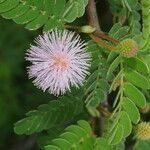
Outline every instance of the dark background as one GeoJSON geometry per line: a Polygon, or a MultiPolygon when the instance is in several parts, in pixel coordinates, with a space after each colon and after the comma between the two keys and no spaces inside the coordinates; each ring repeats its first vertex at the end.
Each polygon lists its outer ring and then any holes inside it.
{"type": "Polygon", "coordinates": [[[34,144],[35,149],[38,149],[35,142],[36,139],[34,135],[32,137],[16,135],[13,130],[14,124],[17,121],[21,119],[25,116],[25,113],[36,108],[39,104],[47,103],[48,100],[53,99],[53,96],[45,92],[45,93],[38,89],[33,85],[31,80],[29,80],[27,75],[26,68],[28,65],[24,58],[26,50],[29,48],[31,43],[33,44],[34,39],[41,31],[27,31],[24,27],[13,22],[13,21],[0,18],[0,150],[21,150],[34,149],[33,146],[34,144]]]}

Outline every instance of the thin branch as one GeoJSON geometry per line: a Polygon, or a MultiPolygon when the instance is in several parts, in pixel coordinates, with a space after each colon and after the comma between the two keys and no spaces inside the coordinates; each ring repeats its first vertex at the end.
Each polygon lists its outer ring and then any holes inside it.
{"type": "Polygon", "coordinates": [[[97,13],[96,8],[95,1],[93,0],[89,0],[89,2],[87,8],[87,13],[89,25],[95,28],[96,28],[97,31],[100,31],[100,27],[97,13]]]}
{"type": "Polygon", "coordinates": [[[90,39],[94,39],[92,40],[94,41],[99,45],[104,48],[111,51],[115,51],[117,49],[112,45],[111,45],[105,41],[98,37],[93,35],[94,34],[90,34],[88,35],[92,38],[90,39]]]}
{"type": "MultiPolygon", "coordinates": [[[[113,42],[114,44],[118,44],[119,42],[120,41],[110,36],[106,33],[101,31],[96,31],[92,33],[93,35],[102,39],[103,39],[113,42]]],[[[80,27],[78,26],[70,25],[66,24],[64,27],[68,29],[73,29],[79,32],[80,32],[80,27]]]]}
{"type": "Polygon", "coordinates": [[[105,39],[114,43],[117,44],[119,43],[119,40],[116,39],[108,35],[108,34],[101,31],[99,32],[100,31],[96,31],[92,34],[103,39],[105,39]]]}
{"type": "Polygon", "coordinates": [[[98,109],[101,114],[105,117],[109,118],[111,116],[111,112],[108,111],[107,108],[104,107],[100,105],[97,109],[98,109]]]}
{"type": "Polygon", "coordinates": [[[115,39],[116,38],[111,37],[107,34],[101,31],[99,22],[97,13],[96,8],[95,1],[93,0],[89,0],[89,2],[87,8],[87,13],[88,21],[89,25],[95,28],[96,28],[97,31],[96,31],[92,34],[103,39],[105,39],[114,43],[117,44],[119,43],[119,40],[115,39]]]}

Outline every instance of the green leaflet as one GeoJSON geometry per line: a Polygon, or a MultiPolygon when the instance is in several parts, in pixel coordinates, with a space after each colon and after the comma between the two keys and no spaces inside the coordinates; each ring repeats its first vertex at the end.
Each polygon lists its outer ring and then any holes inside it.
{"type": "Polygon", "coordinates": [[[0,3],[0,13],[3,17],[8,19],[12,19],[18,24],[25,24],[27,29],[31,30],[35,30],[40,28],[40,27],[44,26],[43,30],[46,32],[56,27],[62,27],[64,23],[64,21],[69,22],[73,22],[77,17],[81,17],[84,13],[85,12],[85,8],[88,2],[87,0],[77,0],[73,1],[69,0],[70,1],[64,0],[26,0],[22,1],[16,0],[7,0],[2,3],[0,3]]]}
{"type": "MultiPolygon", "coordinates": [[[[119,23],[117,23],[118,25],[118,29],[116,24],[116,32],[121,29],[121,23],[124,23],[124,17],[127,16],[127,12],[129,14],[128,18],[129,24],[128,24],[130,27],[130,33],[131,33],[130,35],[127,31],[122,38],[132,36],[132,37],[136,35],[134,34],[140,34],[141,32],[141,25],[139,17],[140,19],[141,17],[141,13],[140,15],[139,11],[141,7],[139,2],[137,1],[139,0],[119,0],[121,1],[115,0],[108,0],[109,4],[110,2],[111,9],[113,13],[117,13],[119,15],[116,17],[118,22],[121,22],[119,27],[119,23]]],[[[125,32],[125,30],[123,31],[123,30],[119,32],[125,32]]]]}
{"type": "Polygon", "coordinates": [[[134,0],[130,1],[131,0],[124,0],[127,1],[128,4],[128,6],[129,4],[132,9],[135,8],[136,4],[137,6],[138,0],[134,0]]]}
{"type": "Polygon", "coordinates": [[[116,59],[114,58],[118,55],[117,54],[116,52],[110,52],[109,56],[108,54],[107,62],[111,63],[113,60],[114,59],[116,59]]]}
{"type": "Polygon", "coordinates": [[[150,88],[150,84],[147,78],[143,75],[139,73],[138,72],[128,68],[128,70],[127,68],[124,72],[125,76],[125,78],[133,84],[137,86],[138,87],[145,89],[149,89],[150,88]]]}
{"type": "Polygon", "coordinates": [[[150,9],[150,5],[149,0],[143,0],[141,1],[142,9],[142,35],[140,37],[140,42],[139,46],[140,44],[140,49],[142,49],[142,50],[147,52],[149,51],[150,41],[150,23],[149,25],[150,19],[149,11],[150,9]]]}
{"type": "Polygon", "coordinates": [[[129,31],[130,27],[126,26],[119,28],[117,32],[113,35],[114,38],[119,39],[126,35],[129,31]]]}
{"type": "MultiPolygon", "coordinates": [[[[134,35],[140,35],[141,33],[141,28],[140,19],[138,18],[141,18],[139,11],[140,10],[133,10],[132,13],[130,26],[131,26],[133,36],[134,35]]],[[[135,41],[136,41],[136,37],[135,39],[136,36],[134,36],[135,41]]],[[[138,40],[137,42],[139,43],[138,40]]]]}
{"type": "Polygon", "coordinates": [[[131,121],[128,114],[124,111],[122,111],[121,114],[119,121],[120,125],[121,124],[123,128],[123,137],[125,138],[130,135],[132,130],[132,126],[131,121]]]}
{"type": "Polygon", "coordinates": [[[104,138],[97,138],[95,144],[94,148],[92,149],[97,150],[112,150],[112,148],[108,143],[108,141],[104,138]]]}
{"type": "Polygon", "coordinates": [[[4,2],[6,0],[0,0],[0,3],[4,2]]]}
{"type": "MultiPolygon", "coordinates": [[[[47,14],[41,14],[35,19],[33,21],[27,24],[25,28],[30,30],[35,30],[41,27],[47,22],[48,19],[48,15],[47,14]]],[[[52,29],[53,27],[51,27],[52,29]]],[[[52,20],[52,19],[51,19],[52,20]]],[[[45,28],[46,28],[46,27],[45,28]]],[[[46,30],[46,29],[45,30],[46,30]]]]}
{"type": "Polygon", "coordinates": [[[37,8],[33,9],[35,8],[31,9],[28,10],[30,11],[28,11],[24,14],[21,16],[14,19],[12,20],[18,24],[25,24],[33,20],[37,17],[38,17],[39,13],[38,9],[37,8]]]}
{"type": "Polygon", "coordinates": [[[126,26],[124,26],[122,27],[121,23],[116,23],[116,25],[115,23],[109,32],[109,35],[117,39],[124,38],[124,37],[129,31],[130,27],[126,26]]]}
{"type": "Polygon", "coordinates": [[[66,125],[64,126],[58,126],[60,127],[57,126],[53,128],[52,128],[45,133],[45,132],[37,134],[37,143],[41,150],[42,149],[43,149],[44,146],[47,145],[51,144],[51,141],[55,138],[57,138],[61,133],[62,135],[64,128],[65,130],[66,125]]]}
{"type": "Polygon", "coordinates": [[[3,17],[7,19],[13,19],[23,15],[24,14],[29,10],[29,6],[27,5],[18,5],[16,8],[2,14],[2,18],[3,17]]]}
{"type": "Polygon", "coordinates": [[[66,22],[70,22],[74,21],[76,17],[79,17],[83,16],[84,12],[85,12],[85,8],[87,4],[87,1],[83,0],[73,0],[75,1],[69,0],[67,4],[66,5],[66,10],[64,14],[64,19],[66,22]]]}
{"type": "Polygon", "coordinates": [[[131,120],[130,119],[128,114],[126,113],[128,112],[122,111],[117,115],[119,115],[118,118],[116,118],[115,122],[111,125],[111,129],[108,135],[108,141],[111,145],[115,145],[120,143],[119,142],[131,134],[132,128],[131,120]]]}
{"type": "Polygon", "coordinates": [[[108,91],[109,91],[110,86],[106,80],[102,79],[101,78],[98,82],[98,85],[102,90],[107,92],[108,91]]]}
{"type": "Polygon", "coordinates": [[[107,75],[107,79],[111,77],[110,76],[113,72],[118,66],[120,63],[122,59],[121,55],[120,57],[119,55],[111,64],[108,70],[107,75]]]}
{"type": "MultiPolygon", "coordinates": [[[[57,0],[53,1],[54,4],[55,5],[51,4],[53,8],[52,14],[57,18],[61,17],[62,17],[65,10],[66,0],[57,0]]],[[[52,3],[53,2],[51,2],[51,3],[52,3]]],[[[60,18],[60,19],[61,19],[62,18],[60,18]]]]}
{"type": "Polygon", "coordinates": [[[105,100],[107,92],[109,89],[109,85],[107,81],[102,79],[98,80],[96,80],[87,88],[85,93],[89,95],[87,96],[86,100],[86,104],[87,102],[86,106],[97,107],[100,103],[101,102],[104,100],[105,100]]]}
{"type": "Polygon", "coordinates": [[[138,109],[134,103],[135,102],[133,102],[128,98],[124,98],[122,105],[122,106],[124,110],[125,111],[126,111],[130,118],[133,123],[137,124],[139,122],[140,118],[140,114],[138,109]]]}
{"type": "Polygon", "coordinates": [[[119,123],[117,123],[117,124],[114,131],[113,132],[112,134],[111,132],[108,140],[111,145],[115,145],[119,143],[122,139],[124,134],[123,126],[119,123]]]}
{"type": "Polygon", "coordinates": [[[65,17],[65,21],[68,22],[73,22],[73,19],[74,21],[77,15],[78,17],[78,11],[77,4],[75,3],[70,3],[68,0],[68,3],[66,7],[67,8],[64,16],[65,17]]]}
{"type": "Polygon", "coordinates": [[[56,27],[60,27],[58,28],[62,27],[62,25],[61,21],[56,19],[57,18],[52,17],[52,18],[48,20],[43,28],[44,31],[47,32],[56,27]]]}
{"type": "Polygon", "coordinates": [[[88,105],[87,110],[93,117],[99,117],[100,115],[99,111],[94,107],[89,106],[88,105]]]}
{"type": "Polygon", "coordinates": [[[121,77],[123,72],[123,69],[121,70],[120,71],[113,80],[113,81],[110,87],[109,92],[109,94],[112,90],[116,90],[117,86],[120,86],[115,83],[119,83],[120,84],[121,77]]]}
{"type": "Polygon", "coordinates": [[[150,147],[150,141],[148,140],[144,141],[137,141],[137,142],[134,147],[134,150],[148,150],[150,147]]]}
{"type": "Polygon", "coordinates": [[[79,122],[78,120],[78,125],[72,125],[66,128],[64,133],[60,135],[57,139],[52,140],[52,144],[47,146],[45,146],[45,150],[51,150],[52,148],[53,147],[57,149],[57,148],[63,150],[75,149],[90,150],[93,148],[94,142],[95,137],[92,135],[92,131],[90,126],[87,121],[81,120],[79,122]]]}
{"type": "Polygon", "coordinates": [[[139,90],[133,85],[129,83],[124,84],[124,85],[123,89],[124,87],[124,92],[126,96],[134,102],[137,106],[142,108],[143,107],[145,106],[146,102],[145,95],[144,97],[143,93],[139,92],[141,91],[139,90]]]}
{"type": "Polygon", "coordinates": [[[6,1],[0,4],[0,13],[2,13],[10,10],[14,8],[19,4],[19,0],[6,0],[6,1]]]}
{"type": "Polygon", "coordinates": [[[100,104],[100,102],[104,101],[106,97],[104,91],[100,89],[96,89],[98,90],[95,90],[91,93],[90,94],[92,95],[87,98],[91,100],[88,100],[87,106],[96,107],[100,104]]]}
{"type": "Polygon", "coordinates": [[[77,100],[72,100],[68,98],[63,99],[63,98],[56,101],[50,101],[50,103],[39,106],[37,110],[31,111],[26,114],[27,116],[27,117],[19,121],[15,124],[14,131],[18,134],[31,134],[35,132],[39,132],[43,130],[51,128],[57,125],[60,125],[67,121],[71,119],[82,112],[83,108],[83,103],[81,100],[75,99],[77,100]]]}
{"type": "Polygon", "coordinates": [[[138,2],[138,0],[131,0],[133,1],[127,0],[123,0],[124,2],[124,3],[130,12],[131,11],[134,9],[138,2]]]}
{"type": "Polygon", "coordinates": [[[113,146],[115,150],[124,150],[125,148],[125,142],[124,138],[121,142],[114,146],[113,146]]]}
{"type": "Polygon", "coordinates": [[[60,149],[61,147],[61,150],[71,149],[71,145],[72,146],[70,142],[69,143],[66,139],[58,138],[60,139],[55,139],[53,140],[53,144],[59,147],[60,149]]]}
{"type": "Polygon", "coordinates": [[[107,81],[108,80],[102,79],[101,75],[97,69],[96,72],[95,70],[87,80],[86,86],[87,88],[85,92],[87,94],[90,92],[94,91],[92,90],[100,89],[104,91],[105,92],[106,90],[106,93],[109,89],[109,85],[107,81]]]}
{"type": "Polygon", "coordinates": [[[45,149],[46,150],[62,150],[58,147],[53,145],[48,145],[50,146],[46,146],[45,149]]]}
{"type": "Polygon", "coordinates": [[[116,25],[115,23],[109,32],[109,35],[113,36],[118,30],[119,29],[122,27],[121,23],[116,23],[116,25]]]}
{"type": "Polygon", "coordinates": [[[141,73],[148,74],[149,73],[149,69],[147,64],[145,63],[143,63],[145,62],[140,59],[135,57],[133,58],[129,58],[124,60],[124,64],[137,71],[141,73]]]}
{"type": "Polygon", "coordinates": [[[96,79],[98,75],[98,70],[97,70],[93,72],[89,77],[86,82],[86,86],[89,88],[86,89],[86,93],[90,92],[92,89],[93,91],[93,89],[95,86],[95,82],[94,82],[96,79]]]}

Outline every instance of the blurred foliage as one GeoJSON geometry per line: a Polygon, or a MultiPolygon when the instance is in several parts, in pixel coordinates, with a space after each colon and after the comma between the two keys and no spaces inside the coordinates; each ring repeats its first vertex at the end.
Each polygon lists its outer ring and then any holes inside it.
{"type": "Polygon", "coordinates": [[[42,92],[33,86],[33,84],[28,80],[26,72],[26,68],[27,64],[25,62],[24,55],[25,57],[25,52],[29,47],[33,40],[39,33],[39,31],[34,32],[30,32],[22,27],[16,24],[9,20],[7,20],[0,18],[0,142],[0,149],[4,149],[2,150],[8,149],[19,142],[16,141],[20,139],[18,139],[17,135],[16,138],[13,130],[13,126],[14,122],[15,122],[21,118],[24,117],[25,112],[26,112],[34,108],[40,104],[44,102],[45,104],[49,99],[53,99],[53,96],[50,95],[42,92]]]}
{"type": "MultiPolygon", "coordinates": [[[[0,112],[0,149],[5,150],[26,150],[44,148],[48,150],[56,149],[60,150],[75,149],[96,150],[105,149],[116,150],[124,149],[147,150],[149,146],[149,141],[141,142],[134,132],[137,124],[143,121],[149,121],[149,113],[150,107],[149,103],[150,91],[150,72],[149,37],[149,11],[150,1],[144,0],[142,2],[137,0],[103,0],[96,3],[102,31],[106,31],[109,33],[91,33],[90,36],[93,41],[89,40],[89,36],[82,35],[88,42],[88,51],[92,53],[93,58],[91,72],[83,89],[76,90],[73,88],[71,93],[68,93],[56,100],[56,97],[43,92],[34,87],[30,80],[27,79],[26,68],[27,64],[24,58],[26,50],[30,47],[30,44],[34,43],[34,38],[42,32],[42,26],[44,31],[48,31],[56,27],[67,27],[64,23],[70,23],[81,26],[87,24],[86,15],[84,15],[85,10],[88,0],[48,0],[44,1],[40,0],[0,0],[0,15],[6,19],[12,19],[12,21],[0,18],[0,112]],[[141,48],[137,51],[138,47],[136,41],[141,48]],[[18,134],[23,136],[14,135],[14,131],[18,134]],[[25,29],[35,30],[37,31],[29,31],[25,29]],[[14,128],[13,123],[17,122],[14,128]],[[112,93],[113,97],[109,98],[112,93]],[[22,26],[16,24],[24,24],[22,26]],[[80,20],[77,19],[82,16],[80,20]],[[112,52],[106,51],[111,50],[112,52]]],[[[73,25],[70,29],[74,29],[73,25]]],[[[79,31],[78,27],[74,27],[79,31]]]]}

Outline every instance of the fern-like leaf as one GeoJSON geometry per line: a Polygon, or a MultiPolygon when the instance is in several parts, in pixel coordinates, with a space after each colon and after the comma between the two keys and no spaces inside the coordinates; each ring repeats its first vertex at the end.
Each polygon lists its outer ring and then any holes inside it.
{"type": "Polygon", "coordinates": [[[69,0],[70,1],[64,0],[4,0],[6,1],[1,1],[0,6],[0,13],[4,18],[8,19],[12,19],[18,24],[25,24],[25,28],[29,29],[30,30],[35,30],[43,26],[44,26],[44,31],[48,31],[56,27],[60,27],[63,26],[64,22],[71,22],[75,20],[76,18],[80,17],[84,14],[86,5],[87,5],[88,0],[73,0],[75,1],[69,0]]]}
{"type": "Polygon", "coordinates": [[[66,128],[64,133],[60,135],[57,139],[52,140],[52,144],[45,147],[45,150],[52,150],[56,149],[63,150],[68,150],[72,149],[79,150],[79,149],[86,150],[92,150],[93,148],[94,142],[95,137],[93,136],[91,128],[88,122],[84,121],[85,120],[80,120],[79,122],[78,120],[78,125],[72,125],[66,128]]]}
{"type": "MultiPolygon", "coordinates": [[[[126,58],[119,56],[114,52],[111,52],[108,57],[107,61],[110,65],[107,74],[107,79],[108,77],[113,75],[110,74],[114,74],[116,76],[109,82],[112,82],[109,92],[113,91],[111,90],[118,91],[113,107],[114,107],[114,112],[113,112],[111,117],[114,117],[115,121],[112,124],[112,126],[109,132],[109,133],[108,140],[110,144],[115,145],[119,143],[122,139],[127,137],[131,132],[132,128],[131,123],[137,124],[140,119],[140,114],[138,108],[139,107],[143,108],[144,107],[146,103],[146,99],[144,95],[140,89],[146,90],[145,89],[150,89],[150,85],[148,75],[150,73],[147,64],[140,58],[136,57],[130,58],[126,58]]],[[[122,27],[120,23],[116,23],[112,28],[109,33],[109,35],[116,38],[121,40],[125,38],[129,28],[127,27],[122,27]]],[[[133,36],[129,34],[130,38],[131,37],[133,36]]]]}
{"type": "Polygon", "coordinates": [[[51,128],[62,124],[67,122],[72,119],[83,111],[83,104],[82,100],[76,99],[72,100],[69,96],[69,98],[63,98],[49,102],[49,104],[44,104],[40,106],[39,106],[37,110],[31,111],[26,114],[27,116],[27,117],[17,122],[14,129],[17,134],[31,134],[35,132],[39,132],[43,130],[51,128]]]}
{"type": "Polygon", "coordinates": [[[96,116],[98,115],[95,108],[103,101],[106,99],[107,94],[109,90],[109,85],[106,78],[107,68],[107,61],[100,50],[101,50],[99,46],[97,44],[90,41],[89,44],[88,48],[92,53],[93,59],[94,61],[92,63],[92,69],[91,71],[92,73],[87,80],[86,85],[85,96],[86,94],[86,101],[85,99],[87,109],[88,109],[91,114],[91,115],[96,116]],[[93,112],[94,110],[95,112],[95,113],[93,112]]]}

